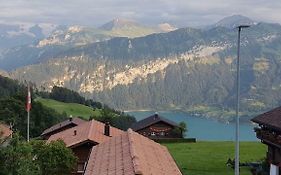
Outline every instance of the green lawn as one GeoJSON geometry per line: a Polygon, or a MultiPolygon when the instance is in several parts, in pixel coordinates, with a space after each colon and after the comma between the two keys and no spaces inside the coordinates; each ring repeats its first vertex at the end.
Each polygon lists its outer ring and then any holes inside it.
{"type": "Polygon", "coordinates": [[[72,115],[73,117],[78,116],[80,116],[86,119],[87,119],[91,116],[98,116],[100,115],[100,111],[98,110],[94,110],[90,107],[83,105],[75,103],[67,103],[61,102],[54,100],[50,99],[39,98],[35,99],[40,102],[44,105],[55,110],[60,113],[66,112],[67,116],[72,115]]]}
{"type": "MultiPolygon", "coordinates": [[[[168,148],[170,152],[185,175],[234,175],[234,170],[226,166],[226,162],[229,158],[234,159],[234,142],[198,142],[196,143],[176,143],[164,144],[168,148]]],[[[241,142],[240,147],[240,162],[254,162],[259,160],[265,157],[266,151],[266,147],[262,144],[258,142],[241,142]]],[[[243,167],[241,170],[241,175],[251,175],[251,174],[248,168],[243,167]]]]}

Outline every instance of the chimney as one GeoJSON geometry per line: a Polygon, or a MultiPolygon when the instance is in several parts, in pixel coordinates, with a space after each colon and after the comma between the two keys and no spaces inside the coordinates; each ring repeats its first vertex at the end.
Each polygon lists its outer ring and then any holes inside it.
{"type": "Polygon", "coordinates": [[[109,122],[106,122],[104,128],[104,135],[109,136],[110,136],[110,127],[109,122]]]}
{"type": "Polygon", "coordinates": [[[154,120],[156,120],[158,117],[158,112],[155,112],[154,116],[154,120]]]}
{"type": "Polygon", "coordinates": [[[69,121],[72,121],[72,115],[69,116],[69,121]]]}
{"type": "Polygon", "coordinates": [[[77,134],[77,131],[75,129],[74,131],[74,136],[78,135],[77,134]]]}

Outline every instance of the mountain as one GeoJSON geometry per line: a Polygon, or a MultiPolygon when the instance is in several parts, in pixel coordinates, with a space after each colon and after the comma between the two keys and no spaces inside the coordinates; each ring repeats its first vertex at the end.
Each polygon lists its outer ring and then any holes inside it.
{"type": "MultiPolygon", "coordinates": [[[[71,88],[90,98],[106,103],[115,108],[124,110],[129,109],[186,109],[197,106],[211,106],[224,109],[225,113],[232,113],[230,109],[235,108],[235,66],[237,33],[231,29],[219,27],[206,30],[185,28],[166,33],[153,34],[143,37],[133,38],[114,38],[110,40],[75,47],[59,53],[53,58],[39,64],[27,66],[10,72],[10,76],[21,81],[27,80],[35,82],[39,87],[43,87],[48,90],[55,85],[71,88]]],[[[276,24],[259,23],[242,32],[241,63],[241,110],[254,112],[261,111],[277,105],[281,104],[281,79],[279,75],[281,71],[281,26],[276,24]]]]}
{"type": "Polygon", "coordinates": [[[142,26],[136,22],[132,20],[122,19],[116,18],[109,22],[104,24],[103,25],[99,27],[99,29],[104,30],[110,31],[118,29],[128,28],[132,28],[142,26]]]}
{"type": "Polygon", "coordinates": [[[25,23],[7,23],[1,22],[0,25],[0,60],[1,64],[0,65],[1,69],[9,70],[9,65],[12,64],[17,64],[17,62],[22,62],[16,58],[24,59],[23,62],[28,62],[25,64],[18,64],[21,65],[28,65],[30,62],[25,59],[25,53],[30,55],[34,54],[33,52],[29,53],[26,53],[31,50],[30,47],[33,47],[34,43],[35,43],[42,39],[46,37],[54,30],[55,30],[60,27],[60,26],[52,24],[40,23],[41,24],[25,23]],[[15,57],[10,58],[12,57],[9,56],[14,55],[15,57]],[[7,60],[7,63],[4,61],[7,60]]]}
{"type": "MultiPolygon", "coordinates": [[[[175,109],[203,111],[221,109],[219,113],[210,112],[217,117],[234,116],[236,86],[235,79],[236,74],[235,70],[237,43],[237,32],[227,27],[218,26],[207,29],[182,28],[166,33],[156,33],[146,36],[133,38],[123,37],[116,37],[98,42],[92,42],[81,45],[74,43],[70,46],[60,45],[48,45],[42,47],[34,46],[9,52],[10,56],[0,60],[0,67],[9,60],[14,60],[9,63],[21,62],[24,67],[20,66],[15,70],[9,72],[10,77],[23,81],[27,80],[36,83],[39,88],[49,90],[54,86],[63,86],[79,92],[86,97],[108,104],[112,107],[123,110],[134,109],[162,109],[166,110],[175,109]]],[[[268,109],[281,104],[281,80],[280,76],[281,70],[281,26],[277,24],[263,23],[258,23],[243,31],[241,38],[241,111],[254,113],[268,109]]],[[[79,32],[81,28],[75,28],[71,31],[79,32]]]]}
{"type": "Polygon", "coordinates": [[[159,32],[156,28],[145,26],[138,23],[136,21],[125,19],[116,18],[109,22],[99,27],[100,30],[104,30],[109,32],[110,34],[110,35],[123,37],[124,36],[130,37],[131,38],[143,36],[159,32]]]}
{"type": "MultiPolygon", "coordinates": [[[[25,45],[16,46],[2,51],[2,54],[0,51],[0,69],[9,70],[9,71],[23,66],[40,63],[56,57],[57,54],[78,46],[83,46],[98,42],[106,41],[116,37],[125,37],[134,38],[143,36],[155,33],[164,32],[168,32],[176,29],[170,25],[166,23],[161,25],[161,29],[157,27],[146,27],[135,22],[130,20],[116,19],[99,28],[99,29],[91,27],[79,26],[58,26],[49,36],[39,40],[33,41],[25,45]]],[[[37,34],[40,28],[37,25],[30,29],[37,34]]]]}
{"type": "Polygon", "coordinates": [[[0,69],[0,76],[6,77],[10,77],[9,76],[7,72],[0,69]]]}
{"type": "Polygon", "coordinates": [[[1,24],[0,22],[0,51],[4,49],[6,49],[10,48],[27,44],[30,44],[49,35],[51,32],[53,30],[58,26],[53,24],[48,24],[42,23],[42,24],[22,23],[6,23],[2,22],[1,24]]]}
{"type": "Polygon", "coordinates": [[[71,26],[56,30],[48,37],[39,41],[37,47],[41,47],[55,45],[65,45],[72,46],[83,45],[96,42],[104,41],[113,38],[109,33],[95,28],[80,26],[71,26]]]}
{"type": "Polygon", "coordinates": [[[69,45],[73,46],[84,45],[97,42],[104,41],[111,39],[115,37],[127,37],[132,38],[139,37],[155,33],[164,32],[169,32],[177,29],[171,25],[167,23],[159,24],[158,27],[148,27],[140,24],[132,20],[120,19],[116,18],[98,28],[89,27],[81,26],[70,26],[66,28],[54,31],[50,36],[40,41],[37,46],[42,47],[49,45],[69,45]]]}
{"type": "Polygon", "coordinates": [[[162,24],[158,24],[158,29],[159,27],[160,31],[167,32],[173,31],[177,29],[177,28],[168,23],[160,23],[162,24]]]}
{"type": "Polygon", "coordinates": [[[232,29],[238,26],[239,25],[253,25],[257,24],[257,22],[247,17],[240,15],[234,15],[232,16],[226,17],[219,21],[215,24],[210,27],[225,27],[231,29],[232,29]]]}

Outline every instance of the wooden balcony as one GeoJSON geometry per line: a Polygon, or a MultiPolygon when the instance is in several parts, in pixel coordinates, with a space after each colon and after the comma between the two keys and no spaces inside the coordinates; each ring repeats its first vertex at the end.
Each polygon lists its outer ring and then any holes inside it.
{"type": "Polygon", "coordinates": [[[77,165],[75,169],[72,173],[74,175],[80,175],[84,174],[84,172],[86,167],[84,166],[86,166],[86,162],[78,161],[77,165]]]}
{"type": "Polygon", "coordinates": [[[276,147],[281,148],[281,135],[276,133],[276,132],[271,131],[260,128],[256,128],[253,130],[255,130],[257,138],[258,138],[264,143],[268,145],[271,145],[276,147]]]}

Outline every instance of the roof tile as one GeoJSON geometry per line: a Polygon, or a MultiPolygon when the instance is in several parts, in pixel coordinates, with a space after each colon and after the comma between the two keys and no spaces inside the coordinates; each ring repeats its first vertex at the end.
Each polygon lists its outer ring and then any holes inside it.
{"type": "Polygon", "coordinates": [[[85,173],[85,175],[104,175],[102,174],[111,175],[166,175],[182,175],[171,155],[169,153],[166,147],[163,146],[129,129],[127,132],[119,136],[114,137],[107,141],[94,147],[93,147],[88,163],[85,173]]]}
{"type": "Polygon", "coordinates": [[[57,124],[52,126],[52,127],[46,129],[46,131],[45,129],[41,135],[42,136],[50,133],[60,129],[61,128],[65,127],[72,124],[77,126],[78,125],[83,123],[87,121],[84,120],[79,118],[70,118],[66,120],[57,124]]]}
{"type": "MultiPolygon", "coordinates": [[[[77,126],[50,136],[48,140],[48,142],[61,139],[65,142],[67,147],[73,147],[88,140],[97,143],[102,143],[106,141],[111,137],[104,135],[104,128],[105,124],[101,122],[94,120],[90,120],[92,121],[85,122],[77,126]]],[[[125,132],[121,130],[114,127],[110,127],[110,136],[117,136],[125,132]]]]}
{"type": "Polygon", "coordinates": [[[0,138],[7,138],[8,137],[13,133],[9,126],[8,126],[5,124],[0,123],[0,138]]]}
{"type": "Polygon", "coordinates": [[[279,107],[278,107],[255,117],[251,120],[254,122],[259,124],[266,125],[275,129],[281,131],[281,106],[279,107]]]}

